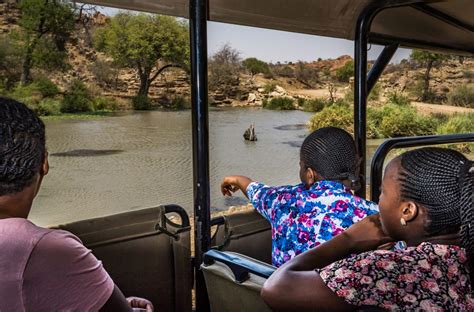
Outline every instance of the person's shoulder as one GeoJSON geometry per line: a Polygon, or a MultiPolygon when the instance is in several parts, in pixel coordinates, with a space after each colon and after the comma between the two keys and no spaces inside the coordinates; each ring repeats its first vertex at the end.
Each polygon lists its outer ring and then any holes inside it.
{"type": "Polygon", "coordinates": [[[66,253],[70,252],[77,251],[77,249],[86,249],[78,237],[71,233],[67,231],[61,230],[50,230],[44,234],[38,242],[35,250],[40,249],[53,250],[57,253],[61,252],[66,253]]]}
{"type": "Polygon", "coordinates": [[[52,231],[51,229],[40,227],[28,220],[23,218],[9,218],[0,220],[0,226],[2,230],[2,234],[0,238],[0,244],[4,250],[7,245],[22,246],[31,245],[32,248],[40,240],[46,235],[52,231]]]}

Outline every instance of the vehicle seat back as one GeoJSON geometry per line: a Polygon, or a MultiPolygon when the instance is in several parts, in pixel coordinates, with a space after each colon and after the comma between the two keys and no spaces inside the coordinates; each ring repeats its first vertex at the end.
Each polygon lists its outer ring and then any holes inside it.
{"type": "Polygon", "coordinates": [[[188,216],[182,207],[174,205],[168,205],[133,211],[104,217],[86,220],[58,226],[57,228],[71,232],[80,238],[86,247],[90,248],[96,257],[102,261],[105,268],[116,284],[126,296],[138,296],[146,298],[152,301],[157,311],[190,311],[192,307],[191,297],[192,275],[190,244],[190,229],[188,216]],[[171,213],[177,213],[181,220],[172,222],[171,213]]]}
{"type": "Polygon", "coordinates": [[[223,251],[230,251],[245,255],[252,258],[266,263],[271,264],[272,241],[271,236],[271,228],[270,223],[257,212],[254,209],[250,210],[215,218],[211,222],[212,225],[217,225],[217,230],[213,236],[211,244],[216,249],[223,251]]]}
{"type": "Polygon", "coordinates": [[[260,291],[266,279],[264,276],[269,276],[275,269],[275,267],[262,262],[234,252],[220,252],[215,250],[211,250],[205,254],[202,269],[205,277],[211,310],[213,312],[239,312],[243,311],[250,312],[270,312],[271,310],[260,297],[260,291]]]}

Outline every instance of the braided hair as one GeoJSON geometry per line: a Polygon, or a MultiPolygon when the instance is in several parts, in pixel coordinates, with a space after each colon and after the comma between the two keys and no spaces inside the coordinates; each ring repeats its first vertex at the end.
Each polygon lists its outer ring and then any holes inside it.
{"type": "Polygon", "coordinates": [[[32,183],[36,174],[38,173],[43,163],[45,155],[45,131],[43,122],[28,108],[23,104],[7,98],[0,97],[0,196],[16,193],[21,191],[32,183]]]}
{"type": "Polygon", "coordinates": [[[461,245],[465,248],[468,258],[471,284],[474,284],[474,164],[459,152],[449,149],[429,147],[407,152],[401,155],[401,163],[402,171],[400,175],[401,198],[405,200],[411,200],[418,203],[427,209],[429,221],[426,225],[426,230],[430,235],[455,233],[460,232],[461,245]]]}
{"type": "Polygon", "coordinates": [[[341,129],[334,127],[324,127],[312,132],[304,141],[301,147],[300,154],[300,158],[307,167],[316,171],[320,176],[326,180],[343,182],[350,181],[351,188],[355,189],[360,185],[359,168],[359,163],[353,138],[349,133],[341,129]]]}

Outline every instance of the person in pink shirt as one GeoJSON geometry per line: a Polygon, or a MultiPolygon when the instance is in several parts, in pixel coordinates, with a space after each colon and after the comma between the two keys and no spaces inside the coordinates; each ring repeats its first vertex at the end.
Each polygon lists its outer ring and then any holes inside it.
{"type": "Polygon", "coordinates": [[[0,274],[0,311],[131,311],[137,308],[153,312],[153,305],[148,301],[137,297],[125,298],[103,267],[102,263],[85,247],[78,238],[69,232],[38,227],[27,219],[32,203],[40,188],[42,180],[49,170],[48,157],[45,145],[45,131],[43,122],[25,105],[16,101],[0,97],[0,274]]]}

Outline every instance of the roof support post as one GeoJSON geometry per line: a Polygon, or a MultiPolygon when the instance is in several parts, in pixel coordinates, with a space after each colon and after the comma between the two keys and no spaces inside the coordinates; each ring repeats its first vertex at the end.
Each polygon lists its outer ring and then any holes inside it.
{"type": "Polygon", "coordinates": [[[391,60],[393,56],[397,50],[399,46],[398,44],[393,44],[385,46],[385,47],[377,59],[370,71],[367,78],[367,95],[369,95],[375,85],[386,67],[391,60]]]}
{"type": "Polygon", "coordinates": [[[366,117],[367,89],[367,58],[368,36],[372,19],[378,11],[377,9],[370,7],[365,10],[362,13],[359,17],[356,28],[354,57],[355,61],[354,98],[354,136],[358,155],[361,161],[360,162],[359,174],[363,177],[361,183],[361,189],[356,192],[357,196],[365,197],[366,193],[365,172],[366,174],[366,117]]]}
{"type": "Polygon", "coordinates": [[[194,262],[195,272],[196,302],[196,311],[209,311],[209,305],[204,277],[200,268],[203,258],[203,253],[207,251],[210,247],[211,238],[210,233],[210,193],[209,170],[209,124],[208,107],[207,36],[208,0],[190,0],[190,10],[189,14],[190,20],[191,66],[191,89],[192,111],[193,153],[193,180],[194,214],[195,254],[194,262]]]}

